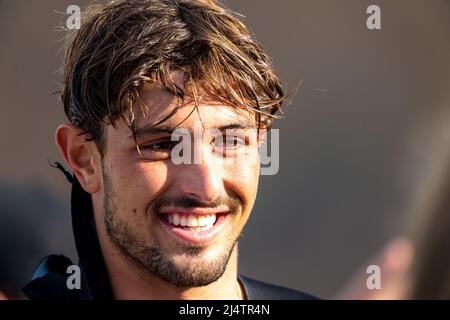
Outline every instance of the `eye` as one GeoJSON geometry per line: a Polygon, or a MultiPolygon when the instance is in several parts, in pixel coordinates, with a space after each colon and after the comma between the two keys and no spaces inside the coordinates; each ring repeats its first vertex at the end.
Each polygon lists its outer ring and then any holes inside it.
{"type": "Polygon", "coordinates": [[[239,137],[226,137],[224,138],[225,142],[225,147],[228,148],[232,148],[237,147],[243,145],[245,145],[245,141],[243,138],[239,137]]]}
{"type": "Polygon", "coordinates": [[[141,150],[160,151],[169,151],[173,149],[173,147],[179,142],[167,140],[169,141],[162,141],[149,144],[139,145],[141,146],[139,146],[141,150]]]}
{"type": "Polygon", "coordinates": [[[169,158],[172,150],[178,142],[176,141],[172,141],[170,139],[166,140],[163,140],[150,143],[145,143],[138,145],[138,149],[142,158],[149,160],[164,160],[169,158]]]}
{"type": "Polygon", "coordinates": [[[244,137],[232,135],[225,135],[215,138],[213,141],[214,147],[220,152],[237,150],[247,145],[247,139],[244,137]]]}

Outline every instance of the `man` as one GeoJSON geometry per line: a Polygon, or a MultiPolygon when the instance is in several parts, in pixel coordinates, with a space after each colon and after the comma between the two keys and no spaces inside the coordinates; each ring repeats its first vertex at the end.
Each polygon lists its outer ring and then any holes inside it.
{"type": "Polygon", "coordinates": [[[279,79],[275,76],[268,57],[243,24],[227,9],[212,1],[149,0],[145,1],[119,1],[91,7],[83,15],[81,28],[71,39],[67,49],[63,71],[62,101],[70,123],[59,126],[56,131],[56,143],[74,175],[66,174],[72,182],[72,215],[74,232],[83,280],[80,290],[67,290],[66,269],[72,263],[64,257],[50,256],[41,263],[32,282],[23,290],[30,298],[119,299],[311,299],[310,295],[237,276],[237,242],[251,212],[256,197],[260,165],[258,149],[275,113],[280,109],[285,97],[279,79]]]}

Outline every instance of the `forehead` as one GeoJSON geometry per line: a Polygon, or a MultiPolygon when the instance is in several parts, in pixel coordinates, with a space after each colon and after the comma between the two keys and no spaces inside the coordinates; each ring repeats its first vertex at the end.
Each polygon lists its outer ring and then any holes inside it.
{"type": "Polygon", "coordinates": [[[139,90],[139,99],[133,107],[135,120],[135,128],[138,129],[145,126],[158,125],[162,124],[177,127],[185,127],[189,128],[197,122],[201,122],[202,126],[206,128],[213,128],[232,123],[239,123],[246,126],[256,127],[255,114],[253,111],[241,107],[226,105],[210,96],[199,96],[197,108],[193,97],[187,94],[182,101],[169,91],[158,84],[150,84],[143,87],[139,90]]]}

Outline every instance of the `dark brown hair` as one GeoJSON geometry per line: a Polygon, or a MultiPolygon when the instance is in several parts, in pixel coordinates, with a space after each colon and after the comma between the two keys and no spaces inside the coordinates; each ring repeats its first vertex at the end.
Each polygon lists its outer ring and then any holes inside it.
{"type": "MultiPolygon", "coordinates": [[[[227,105],[254,110],[258,128],[269,125],[275,113],[281,108],[285,97],[280,81],[274,73],[269,57],[234,13],[212,0],[130,0],[111,2],[105,5],[94,5],[83,11],[81,29],[69,34],[62,74],[62,88],[61,95],[65,112],[70,122],[84,131],[88,139],[95,140],[101,152],[103,127],[122,118],[133,131],[134,119],[133,104],[139,100],[138,90],[146,83],[159,83],[182,100],[185,94],[192,95],[197,106],[199,92],[204,92],[227,105]],[[185,73],[184,88],[180,88],[170,79],[169,72],[182,69],[185,73]]],[[[144,113],[148,106],[142,105],[144,113]]]]}

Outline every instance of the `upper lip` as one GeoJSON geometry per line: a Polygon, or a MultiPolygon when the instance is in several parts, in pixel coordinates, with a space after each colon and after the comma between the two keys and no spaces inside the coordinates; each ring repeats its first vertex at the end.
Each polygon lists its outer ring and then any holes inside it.
{"type": "Polygon", "coordinates": [[[195,215],[207,215],[223,213],[228,213],[229,211],[230,210],[226,207],[214,208],[191,208],[187,209],[187,208],[172,207],[169,207],[159,210],[160,215],[161,214],[173,214],[178,213],[176,214],[195,215]]]}

